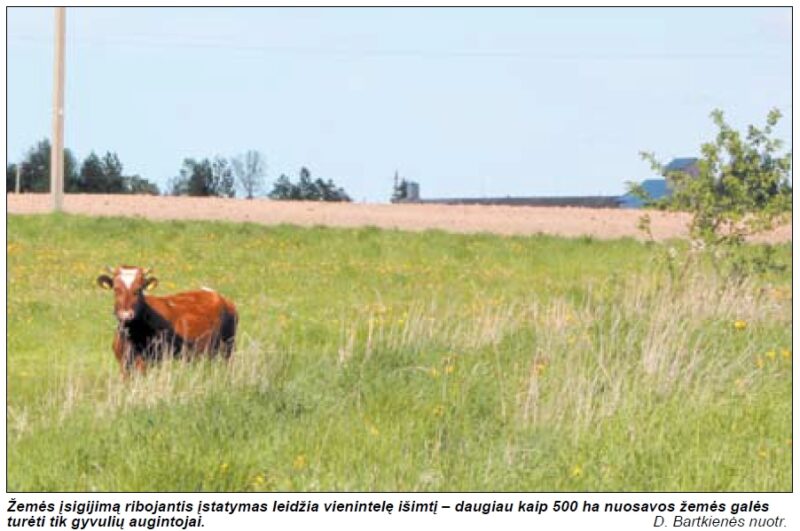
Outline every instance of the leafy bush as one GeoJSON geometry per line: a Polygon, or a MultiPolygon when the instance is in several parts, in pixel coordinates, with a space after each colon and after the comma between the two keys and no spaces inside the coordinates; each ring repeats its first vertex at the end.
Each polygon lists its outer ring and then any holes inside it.
{"type": "MultiPolygon", "coordinates": [[[[774,108],[768,114],[765,126],[761,129],[750,124],[745,135],[735,130],[727,123],[721,110],[713,110],[711,117],[718,130],[715,139],[701,146],[702,157],[698,162],[696,176],[684,171],[667,171],[652,153],[642,153],[642,158],[651,163],[654,170],[665,176],[673,195],[654,201],[645,195],[641,186],[631,185],[631,192],[648,201],[648,205],[670,210],[686,211],[692,214],[689,232],[695,248],[711,251],[718,266],[731,257],[731,248],[740,246],[749,237],[770,230],[785,220],[791,210],[791,152],[781,153],[782,141],[771,136],[782,114],[774,108]]],[[[744,273],[752,267],[762,267],[765,263],[763,259],[743,262],[738,253],[735,261],[727,261],[735,274],[744,273]]],[[[644,217],[642,227],[649,225],[644,217]]]]}

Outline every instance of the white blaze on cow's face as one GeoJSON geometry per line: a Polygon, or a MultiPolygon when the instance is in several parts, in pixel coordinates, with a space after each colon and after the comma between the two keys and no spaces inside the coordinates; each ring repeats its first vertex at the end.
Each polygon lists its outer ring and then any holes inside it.
{"type": "Polygon", "coordinates": [[[120,280],[127,289],[130,289],[137,277],[142,271],[138,268],[120,268],[118,275],[120,280]]]}

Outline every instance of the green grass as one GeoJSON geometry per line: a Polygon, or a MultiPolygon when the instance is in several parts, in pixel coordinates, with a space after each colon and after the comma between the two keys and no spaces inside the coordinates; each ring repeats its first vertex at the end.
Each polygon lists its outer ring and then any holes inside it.
{"type": "MultiPolygon", "coordinates": [[[[776,272],[729,286],[707,267],[693,264],[679,281],[672,278],[660,260],[665,248],[625,239],[617,241],[386,231],[370,228],[352,230],[196,222],[155,223],[141,220],[71,216],[8,216],[8,395],[7,404],[8,488],[12,491],[443,491],[787,491],[791,489],[791,271],[776,272]],[[121,381],[111,348],[114,325],[111,296],[94,285],[104,266],[123,263],[155,267],[161,294],[210,285],[234,300],[241,311],[238,349],[231,364],[168,362],[126,383],[121,381]]],[[[777,248],[778,260],[790,264],[790,244],[777,248]]],[[[680,257],[688,256],[687,246],[673,242],[680,257]]]]}

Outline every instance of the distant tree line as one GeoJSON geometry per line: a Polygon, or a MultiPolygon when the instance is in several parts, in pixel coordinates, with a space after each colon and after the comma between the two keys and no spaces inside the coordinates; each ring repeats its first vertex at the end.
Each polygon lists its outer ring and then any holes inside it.
{"type": "Polygon", "coordinates": [[[303,200],[320,201],[343,202],[350,202],[351,199],[344,189],[336,185],[332,180],[324,181],[319,178],[312,180],[310,171],[304,167],[299,171],[299,178],[297,183],[294,183],[283,173],[274,184],[273,189],[269,192],[268,196],[273,199],[280,200],[303,200]]]}
{"type": "MultiPolygon", "coordinates": [[[[252,199],[265,191],[266,163],[262,154],[254,149],[237,156],[229,159],[221,156],[200,159],[190,158],[184,159],[177,175],[170,179],[163,191],[164,195],[235,197],[238,190],[246,199],[252,199]]],[[[161,192],[157,185],[138,175],[125,175],[121,161],[115,152],[107,152],[102,157],[92,151],[80,164],[70,149],[64,149],[64,171],[65,193],[127,194],[144,194],[157,195],[161,192]]],[[[337,201],[352,201],[347,193],[331,180],[313,179],[309,170],[303,166],[300,171],[298,183],[294,183],[284,173],[273,183],[272,188],[266,195],[273,199],[290,200],[337,201]]],[[[49,192],[51,149],[50,142],[46,138],[29,149],[20,165],[20,192],[49,192]]],[[[17,175],[17,164],[7,164],[7,192],[15,192],[17,175]]]]}
{"type": "MultiPolygon", "coordinates": [[[[235,197],[238,188],[248,200],[263,191],[265,176],[265,163],[263,157],[259,152],[251,150],[231,160],[218,156],[211,160],[207,158],[200,160],[186,158],[179,174],[170,181],[169,194],[174,195],[235,197]]],[[[283,173],[273,184],[272,189],[266,194],[269,198],[277,200],[294,200],[348,202],[352,200],[342,187],[337,186],[332,180],[312,179],[310,171],[302,166],[297,184],[283,173]]]]}
{"type": "MultiPolygon", "coordinates": [[[[137,175],[125,175],[117,153],[107,152],[101,158],[93,150],[80,165],[71,150],[64,149],[64,185],[66,193],[96,193],[145,194],[156,195],[160,192],[156,185],[137,175]]],[[[51,145],[46,139],[39,142],[27,152],[20,169],[20,192],[48,192],[50,188],[50,179],[51,145]]],[[[8,164],[7,169],[7,192],[14,191],[16,186],[17,164],[8,164]]]]}
{"type": "Polygon", "coordinates": [[[266,163],[262,154],[254,150],[249,150],[243,154],[229,159],[219,156],[198,160],[190,158],[185,159],[178,175],[170,180],[166,193],[170,195],[235,197],[238,189],[246,199],[252,199],[263,191],[266,172],[266,163]]]}

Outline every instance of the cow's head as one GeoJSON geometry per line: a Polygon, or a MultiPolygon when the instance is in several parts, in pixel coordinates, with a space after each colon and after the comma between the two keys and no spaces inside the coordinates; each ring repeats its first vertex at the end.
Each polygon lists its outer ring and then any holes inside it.
{"type": "Polygon", "coordinates": [[[109,274],[100,275],[97,279],[98,285],[105,289],[113,289],[115,298],[114,311],[115,316],[121,324],[134,318],[141,309],[143,302],[143,290],[154,288],[158,282],[156,278],[149,275],[150,271],[134,266],[120,266],[114,269],[108,268],[109,274]]]}

